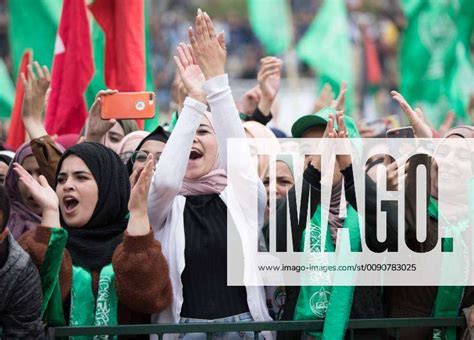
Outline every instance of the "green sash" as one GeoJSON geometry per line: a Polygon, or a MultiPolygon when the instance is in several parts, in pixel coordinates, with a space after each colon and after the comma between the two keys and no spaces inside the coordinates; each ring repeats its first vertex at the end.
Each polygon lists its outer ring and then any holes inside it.
{"type": "MultiPolygon", "coordinates": [[[[115,277],[112,264],[110,264],[101,269],[99,280],[99,287],[97,301],[95,301],[92,289],[92,280],[90,272],[80,267],[73,266],[73,273],[71,295],[70,326],[95,326],[118,325],[117,314],[118,300],[115,290],[115,277]]],[[[67,231],[62,228],[51,228],[51,235],[40,272],[43,296],[42,311],[42,319],[49,326],[55,327],[67,325],[65,319],[59,281],[59,277],[62,259],[67,240],[67,231]]],[[[82,336],[73,338],[82,340],[89,339],[107,339],[112,338],[107,336],[82,336]]]]}
{"type": "MultiPolygon", "coordinates": [[[[433,317],[454,317],[458,316],[464,293],[464,286],[439,286],[438,289],[433,311],[433,317]]],[[[448,327],[443,337],[441,329],[433,328],[433,340],[456,340],[456,327],[448,327]]],[[[442,220],[444,218],[439,215],[437,202],[430,196],[430,201],[428,211],[429,216],[437,220],[440,216],[442,220]]],[[[461,232],[468,226],[467,222],[460,226],[450,226],[448,232],[456,234],[455,239],[462,240],[461,232]]],[[[441,269],[442,267],[441,275],[449,275],[449,268],[453,265],[448,263],[443,258],[441,269]]],[[[443,239],[442,249],[453,248],[453,240],[449,240],[443,239]]]]}
{"type": "MultiPolygon", "coordinates": [[[[317,339],[343,339],[344,337],[351,310],[354,286],[336,286],[322,285],[320,286],[302,286],[298,298],[294,316],[295,320],[305,320],[324,319],[324,327],[322,332],[309,332],[309,334],[317,339]]],[[[358,214],[352,206],[348,205],[346,218],[343,227],[349,229],[350,233],[350,242],[352,251],[360,251],[361,247],[360,232],[358,214]]],[[[310,244],[311,250],[319,251],[321,247],[321,207],[319,206],[311,220],[310,229],[310,244]]],[[[326,251],[334,251],[335,247],[332,242],[330,236],[329,224],[328,223],[325,245],[326,251]]],[[[347,276],[347,273],[336,273],[336,278],[338,274],[347,276]]],[[[349,246],[341,244],[341,248],[349,246]]],[[[304,232],[302,240],[306,239],[304,232]]],[[[352,282],[351,278],[348,283],[352,282]]]]}
{"type": "MultiPolygon", "coordinates": [[[[92,278],[90,272],[81,267],[73,266],[73,281],[71,293],[70,326],[98,326],[117,325],[117,313],[118,301],[115,290],[115,278],[112,263],[102,268],[99,279],[99,285],[97,301],[95,301],[92,289],[92,278]]],[[[103,339],[114,339],[117,337],[101,336],[76,336],[74,340],[103,339]]]]}
{"type": "Polygon", "coordinates": [[[40,275],[43,295],[42,312],[42,320],[49,326],[65,326],[66,324],[64,317],[59,280],[59,275],[64,251],[67,241],[68,232],[62,228],[51,228],[51,235],[45,255],[43,263],[40,269],[40,275]]]}

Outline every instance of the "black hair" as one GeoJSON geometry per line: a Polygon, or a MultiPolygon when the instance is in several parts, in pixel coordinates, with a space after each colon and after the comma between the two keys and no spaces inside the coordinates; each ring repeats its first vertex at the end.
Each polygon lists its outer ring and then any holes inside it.
{"type": "Polygon", "coordinates": [[[10,200],[6,190],[4,186],[0,184],[0,207],[2,215],[3,218],[1,219],[0,232],[4,230],[8,222],[10,213],[10,200]]]}

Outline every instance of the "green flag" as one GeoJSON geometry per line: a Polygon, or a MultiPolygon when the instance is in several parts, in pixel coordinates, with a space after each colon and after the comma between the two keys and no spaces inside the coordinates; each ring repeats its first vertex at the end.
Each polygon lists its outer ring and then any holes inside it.
{"type": "Polygon", "coordinates": [[[262,44],[267,54],[274,55],[284,53],[290,47],[292,39],[293,33],[290,10],[287,0],[247,0],[249,20],[254,33],[262,44]]]}
{"type": "MultiPolygon", "coordinates": [[[[150,0],[145,0],[145,38],[146,76],[146,90],[151,92],[155,92],[156,88],[154,82],[153,72],[150,60],[151,54],[150,48],[151,42],[150,31],[149,16],[150,18],[151,5],[150,0]]],[[[159,107],[157,101],[155,97],[156,110],[155,108],[155,116],[153,119],[149,119],[145,120],[144,130],[150,132],[154,130],[159,124],[159,107]]]]}
{"type": "Polygon", "coordinates": [[[335,92],[338,92],[340,83],[344,81],[347,82],[348,91],[346,95],[346,113],[350,113],[351,103],[352,103],[351,96],[354,79],[352,51],[349,36],[349,29],[347,19],[347,11],[343,0],[325,0],[307,31],[298,43],[296,49],[298,57],[307,63],[319,74],[321,87],[326,82],[330,83],[335,92]]]}
{"type": "Polygon", "coordinates": [[[91,26],[91,37],[93,48],[93,54],[95,70],[94,75],[87,89],[85,94],[88,107],[90,107],[94,101],[96,95],[98,91],[106,89],[104,71],[104,61],[105,41],[105,37],[104,33],[99,25],[93,16],[90,16],[91,26]]]}
{"type": "Polygon", "coordinates": [[[14,74],[17,73],[24,50],[30,48],[33,50],[35,58],[41,65],[46,65],[50,68],[52,64],[55,41],[58,26],[62,8],[62,0],[8,0],[9,26],[9,38],[12,57],[12,62],[14,66],[14,74]]]}
{"type": "Polygon", "coordinates": [[[0,119],[10,118],[10,116],[14,101],[15,89],[5,64],[2,58],[0,58],[0,119]]]}
{"type": "Polygon", "coordinates": [[[459,120],[468,122],[468,116],[466,111],[470,93],[474,90],[474,79],[470,56],[469,47],[474,25],[474,2],[470,0],[449,1],[445,0],[402,0],[402,6],[408,21],[408,25],[403,33],[400,50],[401,92],[411,104],[421,106],[430,122],[436,127],[440,125],[449,109],[454,109],[459,120]]]}

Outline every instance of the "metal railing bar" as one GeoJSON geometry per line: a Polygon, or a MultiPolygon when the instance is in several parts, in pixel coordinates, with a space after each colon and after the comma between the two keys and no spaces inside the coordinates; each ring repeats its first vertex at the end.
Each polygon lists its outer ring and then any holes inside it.
{"type": "MultiPolygon", "coordinates": [[[[180,324],[127,325],[96,327],[59,327],[52,329],[54,336],[87,335],[118,335],[147,334],[196,333],[236,332],[237,331],[250,332],[273,331],[296,331],[298,330],[311,331],[321,330],[324,324],[324,320],[314,320],[310,321],[294,321],[260,322],[224,323],[180,324]]],[[[461,317],[454,318],[398,318],[376,319],[354,319],[349,321],[347,329],[373,329],[418,327],[460,327],[465,326],[465,318],[461,317]]]]}

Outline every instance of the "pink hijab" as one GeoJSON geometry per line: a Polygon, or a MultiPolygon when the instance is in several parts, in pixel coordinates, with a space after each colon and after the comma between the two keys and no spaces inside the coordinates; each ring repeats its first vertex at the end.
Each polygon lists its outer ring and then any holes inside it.
{"type": "MultiPolygon", "coordinates": [[[[119,155],[124,152],[126,145],[133,142],[138,142],[137,145],[147,136],[149,135],[149,132],[138,130],[130,133],[125,136],[122,140],[118,149],[118,153],[119,155]]],[[[137,148],[133,148],[134,151],[137,148]]]]}
{"type": "MultiPolygon", "coordinates": [[[[212,194],[219,194],[224,190],[226,186],[227,176],[226,171],[222,167],[219,161],[219,150],[217,150],[216,156],[212,167],[209,173],[206,174],[199,178],[191,180],[184,178],[181,189],[179,193],[180,195],[187,196],[203,195],[212,194]]],[[[213,125],[212,117],[210,113],[206,113],[206,116],[212,127],[213,125]]],[[[213,129],[214,135],[215,133],[213,129]]]]}
{"type": "MultiPolygon", "coordinates": [[[[273,132],[268,128],[264,125],[255,121],[248,121],[243,123],[244,129],[252,138],[260,138],[273,139],[276,141],[276,145],[278,145],[277,139],[273,132]]],[[[269,156],[263,155],[258,155],[258,174],[260,178],[264,177],[269,164],[269,156]]]]}

